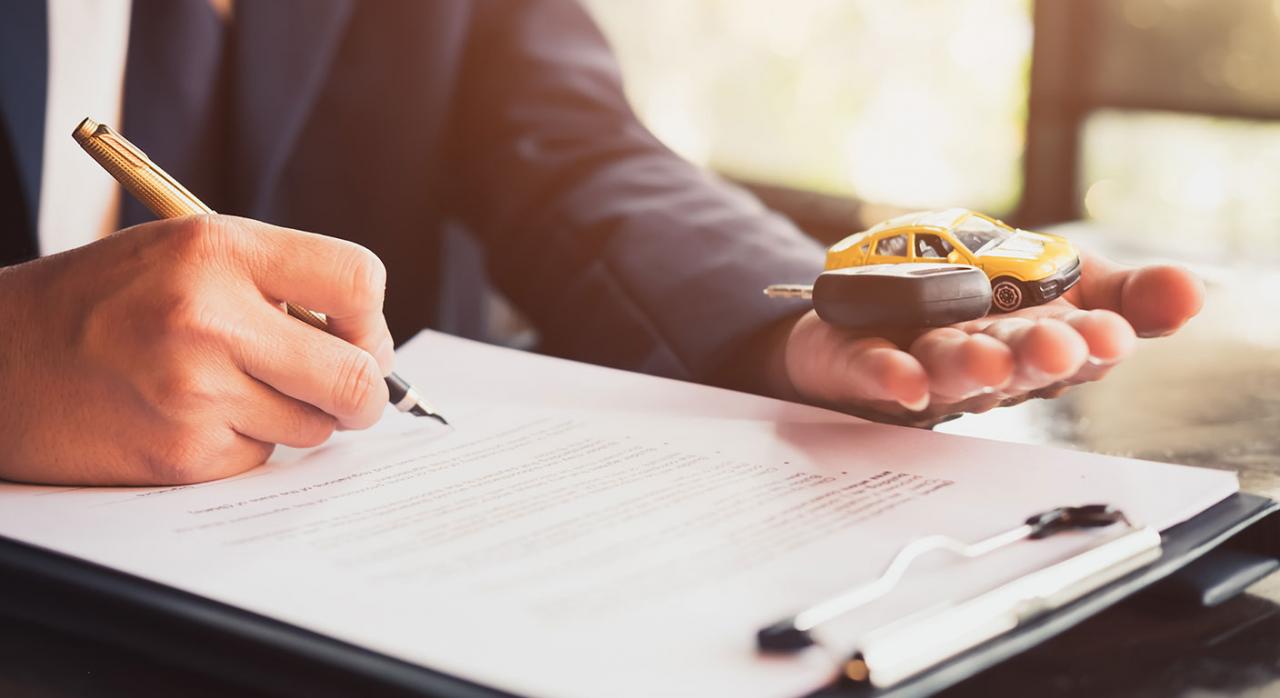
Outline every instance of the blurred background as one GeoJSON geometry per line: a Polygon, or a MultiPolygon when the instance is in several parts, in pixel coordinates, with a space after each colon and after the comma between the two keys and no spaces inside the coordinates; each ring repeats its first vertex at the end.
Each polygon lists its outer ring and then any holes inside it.
{"type": "MultiPolygon", "coordinates": [[[[630,99],[644,122],[675,151],[742,184],[827,245],[905,209],[972,207],[1026,228],[1064,233],[1079,244],[1128,263],[1173,262],[1191,267],[1209,285],[1205,312],[1173,338],[1142,342],[1137,354],[1103,381],[1075,389],[1058,400],[1032,402],[942,424],[941,431],[1239,470],[1245,489],[1280,496],[1280,0],[628,0],[584,0],[618,53],[630,99]]],[[[537,341],[526,322],[497,296],[485,308],[462,311],[442,323],[447,331],[527,348],[537,341]]],[[[473,267],[450,270],[468,278],[484,273],[478,249],[473,267]]]]}
{"type": "Polygon", "coordinates": [[[1032,46],[1032,8],[1027,0],[986,0],[881,2],[860,0],[799,0],[783,4],[769,0],[588,0],[620,56],[631,100],[644,121],[665,142],[686,157],[735,177],[911,207],[928,207],[962,201],[983,209],[1009,211],[1019,202],[1032,46]]]}
{"type": "Polygon", "coordinates": [[[734,178],[905,208],[972,207],[1029,227],[1084,218],[1131,240],[1216,262],[1243,256],[1280,263],[1280,65],[1280,2],[1269,0],[793,0],[586,0],[620,56],[632,102],[647,125],[675,151],[734,178]]]}
{"type": "Polygon", "coordinates": [[[1206,312],[1175,338],[1148,342],[1105,381],[1078,389],[1059,400],[1034,402],[944,424],[938,430],[1237,469],[1246,488],[1280,495],[1280,0],[724,0],[584,0],[618,52],[630,97],[643,120],[669,147],[745,185],[812,235],[829,243],[902,209],[972,206],[1027,228],[1049,228],[1129,263],[1172,261],[1191,266],[1210,285],[1206,312]]]}

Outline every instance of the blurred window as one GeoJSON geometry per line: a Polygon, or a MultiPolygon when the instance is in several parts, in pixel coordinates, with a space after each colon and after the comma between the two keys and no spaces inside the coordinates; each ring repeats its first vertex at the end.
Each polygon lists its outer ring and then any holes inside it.
{"type": "Polygon", "coordinates": [[[905,235],[897,235],[880,240],[877,244],[875,254],[881,256],[906,256],[907,248],[907,240],[905,235]]]}
{"type": "Polygon", "coordinates": [[[649,129],[680,154],[733,176],[858,197],[873,202],[923,208],[966,206],[1002,214],[1017,204],[1022,188],[1021,158],[1023,151],[1032,32],[1030,0],[788,0],[585,0],[619,54],[630,99],[649,129]]]}
{"type": "Polygon", "coordinates": [[[1220,262],[1242,261],[1280,262],[1280,251],[1274,243],[1280,224],[1280,123],[1156,112],[1107,110],[1094,113],[1085,123],[1080,178],[1084,214],[1111,232],[1163,255],[1220,262]]]}
{"type": "Polygon", "coordinates": [[[1280,0],[1036,0],[1037,31],[1028,145],[1029,178],[1020,217],[1024,224],[1036,225],[1082,217],[1092,220],[1122,250],[1206,262],[1280,262],[1280,248],[1273,243],[1280,216],[1280,72],[1280,0]]]}

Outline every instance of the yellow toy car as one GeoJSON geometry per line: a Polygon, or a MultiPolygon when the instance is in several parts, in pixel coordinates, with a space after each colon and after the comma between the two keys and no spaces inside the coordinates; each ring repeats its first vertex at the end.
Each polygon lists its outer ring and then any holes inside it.
{"type": "Polygon", "coordinates": [[[967,209],[949,209],[908,214],[885,221],[865,231],[850,236],[828,249],[826,270],[876,264],[918,262],[944,262],[978,267],[987,275],[992,285],[992,303],[997,310],[1005,312],[1050,301],[1060,296],[1079,281],[1082,265],[1078,253],[1068,240],[1059,236],[1016,229],[1000,221],[967,209]]]}

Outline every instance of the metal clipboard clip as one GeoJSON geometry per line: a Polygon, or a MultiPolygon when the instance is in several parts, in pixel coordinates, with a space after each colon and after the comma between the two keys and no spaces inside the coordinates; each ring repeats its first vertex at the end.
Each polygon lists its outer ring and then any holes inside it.
{"type": "Polygon", "coordinates": [[[1135,527],[1122,512],[1106,504],[1058,508],[1030,517],[1021,526],[971,544],[940,535],[915,540],[901,549],[877,579],[828,598],[757,632],[757,644],[762,653],[794,652],[820,644],[812,634],[815,629],[867,605],[890,593],[918,557],[940,549],[965,558],[978,558],[1020,541],[1042,539],[1067,531],[1123,525],[1117,533],[1091,549],[972,597],[917,613],[866,633],[856,642],[856,651],[840,653],[840,673],[847,679],[886,689],[1036,618],[1061,607],[1157,559],[1161,553],[1161,537],[1154,527],[1135,527]]]}

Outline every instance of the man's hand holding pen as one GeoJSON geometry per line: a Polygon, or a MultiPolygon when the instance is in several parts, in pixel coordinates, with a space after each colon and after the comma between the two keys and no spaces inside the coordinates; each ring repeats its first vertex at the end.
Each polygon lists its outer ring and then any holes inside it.
{"type": "Polygon", "coordinates": [[[4,410],[15,418],[0,420],[0,478],[67,484],[177,484],[209,480],[242,472],[264,462],[276,444],[303,447],[322,444],[336,428],[364,428],[376,422],[388,402],[387,376],[394,360],[393,345],[382,311],[386,272],[376,255],[353,243],[233,217],[199,216],[148,223],[75,250],[0,271],[0,311],[6,331],[0,337],[0,385],[6,385],[4,410]],[[283,312],[285,298],[327,314],[331,334],[321,333],[283,312]]]}

